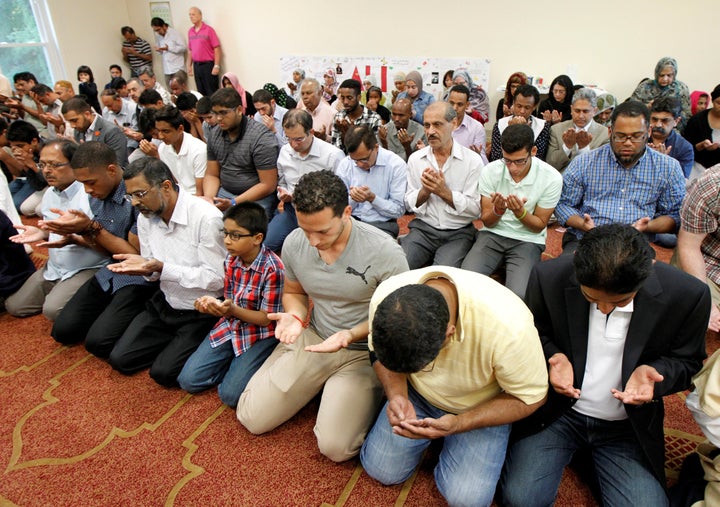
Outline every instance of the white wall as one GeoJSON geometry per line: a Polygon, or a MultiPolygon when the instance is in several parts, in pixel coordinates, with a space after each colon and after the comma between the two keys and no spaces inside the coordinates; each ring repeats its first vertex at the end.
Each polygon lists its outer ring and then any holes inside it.
{"type": "MultiPolygon", "coordinates": [[[[196,4],[203,10],[204,20],[216,29],[224,51],[223,71],[236,72],[246,89],[253,91],[269,81],[278,84],[279,58],[285,54],[326,54],[414,56],[487,57],[491,60],[490,89],[492,111],[501,95],[497,90],[512,72],[521,70],[530,75],[543,76],[547,83],[574,65],[577,81],[607,88],[621,100],[629,96],[640,79],[652,76],[656,61],[663,56],[675,56],[679,64],[678,78],[694,89],[710,90],[720,82],[720,61],[714,40],[720,18],[715,0],[696,0],[683,4],[673,1],[636,2],[631,0],[608,0],[597,2],[516,0],[512,2],[489,2],[460,0],[453,2],[367,0],[350,3],[343,2],[230,0],[171,0],[173,25],[184,34],[190,26],[186,10],[196,4]]],[[[142,37],[152,42],[148,0],[49,0],[64,61],[71,77],[81,62],[102,69],[120,60],[121,26],[128,23],[142,37]]],[[[106,82],[107,73],[101,69],[99,82],[106,82]]],[[[160,62],[156,57],[156,72],[161,73],[160,62]]]]}

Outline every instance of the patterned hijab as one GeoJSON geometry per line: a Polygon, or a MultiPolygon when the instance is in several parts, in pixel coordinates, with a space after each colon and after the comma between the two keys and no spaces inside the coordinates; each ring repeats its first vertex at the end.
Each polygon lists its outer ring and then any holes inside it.
{"type": "Polygon", "coordinates": [[[288,96],[286,92],[282,89],[280,89],[272,83],[266,83],[263,87],[263,89],[269,92],[273,97],[276,103],[282,107],[287,109],[288,108],[287,104],[288,96]]]}

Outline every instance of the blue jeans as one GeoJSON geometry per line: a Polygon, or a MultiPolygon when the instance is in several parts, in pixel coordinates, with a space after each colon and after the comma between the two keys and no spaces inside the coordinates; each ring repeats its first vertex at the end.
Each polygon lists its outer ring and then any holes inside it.
{"type": "Polygon", "coordinates": [[[14,204],[19,214],[21,204],[36,191],[32,187],[25,179],[16,178],[8,184],[9,189],[11,193],[14,204]]]}
{"type": "Polygon", "coordinates": [[[277,211],[268,225],[267,233],[264,242],[267,248],[268,248],[277,254],[281,253],[283,243],[285,239],[292,231],[298,227],[297,219],[294,207],[291,203],[285,203],[283,212],[277,211]]]}
{"type": "MultiPolygon", "coordinates": [[[[511,425],[504,425],[477,429],[445,437],[443,447],[434,474],[437,487],[451,506],[491,505],[505,456],[511,425]]],[[[394,434],[387,418],[387,402],[361,448],[360,459],[367,474],[385,485],[402,483],[410,477],[419,463],[425,450],[432,441],[407,438],[394,434]]],[[[409,398],[413,405],[418,419],[441,417],[447,413],[429,404],[410,387],[409,398]]]]}
{"type": "Polygon", "coordinates": [[[575,452],[580,449],[587,449],[591,451],[603,505],[612,506],[655,507],[668,506],[668,500],[664,488],[653,474],[628,420],[620,421],[606,421],[583,415],[572,409],[540,432],[516,442],[509,448],[501,482],[502,506],[551,506],[555,500],[563,471],[575,452]]]}
{"type": "Polygon", "coordinates": [[[236,407],[240,396],[251,378],[269,356],[279,342],[274,338],[268,338],[255,342],[247,351],[236,357],[230,340],[214,348],[210,345],[210,340],[206,337],[197,349],[186,362],[178,378],[178,382],[181,388],[190,393],[198,393],[218,384],[218,393],[221,401],[232,408],[236,407]]]}

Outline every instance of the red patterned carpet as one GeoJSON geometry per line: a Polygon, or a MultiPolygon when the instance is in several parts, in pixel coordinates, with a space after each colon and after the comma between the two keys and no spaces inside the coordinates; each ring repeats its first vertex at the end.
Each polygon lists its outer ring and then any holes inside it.
{"type": "MultiPolygon", "coordinates": [[[[115,372],[104,362],[89,355],[83,347],[60,347],[49,337],[50,323],[40,316],[22,320],[0,315],[0,335],[3,349],[0,360],[0,506],[138,506],[179,505],[368,507],[373,506],[436,506],[445,504],[433,484],[432,471],[438,450],[431,448],[416,474],[404,484],[385,488],[370,480],[355,460],[338,466],[318,453],[312,431],[318,403],[312,402],[285,425],[262,437],[253,436],[238,424],[233,411],[222,405],[214,391],[192,396],[177,389],[162,389],[144,372],[128,378],[115,372]]],[[[703,438],[683,404],[683,394],[666,397],[666,439],[668,450],[666,466],[671,478],[684,457],[703,438]]],[[[586,486],[570,471],[563,480],[557,506],[596,506],[586,486]]],[[[560,232],[550,230],[547,257],[559,254],[560,232]]],[[[709,351],[718,348],[717,335],[708,336],[709,351]]],[[[658,259],[668,261],[669,252],[659,250],[658,259]]]]}

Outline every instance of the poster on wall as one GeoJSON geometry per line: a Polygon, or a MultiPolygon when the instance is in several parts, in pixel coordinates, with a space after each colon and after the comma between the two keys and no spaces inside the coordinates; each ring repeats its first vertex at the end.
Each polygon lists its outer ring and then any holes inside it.
{"type": "Polygon", "coordinates": [[[157,17],[161,18],[164,22],[171,26],[173,25],[171,15],[170,2],[149,2],[150,10],[150,18],[157,17]]]}
{"type": "Polygon", "coordinates": [[[459,58],[385,57],[348,56],[282,56],[280,60],[280,76],[282,85],[292,81],[292,72],[296,69],[303,69],[307,77],[314,77],[323,85],[323,76],[329,68],[335,72],[338,83],[350,78],[362,81],[366,75],[374,75],[378,86],[385,92],[394,90],[393,77],[399,72],[407,73],[414,70],[419,72],[423,78],[423,89],[440,99],[444,91],[442,79],[446,71],[462,68],[467,70],[475,83],[488,90],[490,66],[490,59],[477,57],[459,58]]]}

